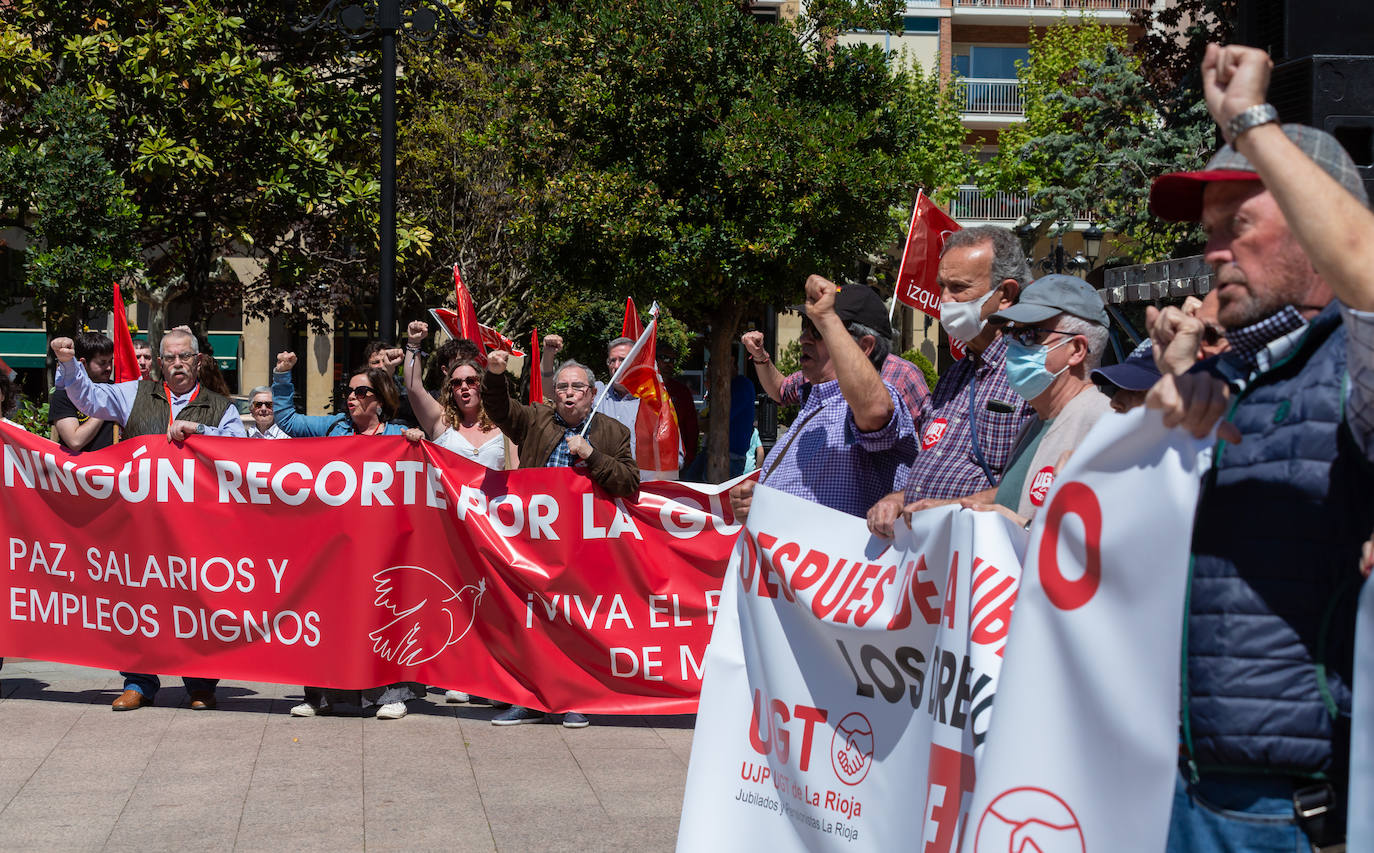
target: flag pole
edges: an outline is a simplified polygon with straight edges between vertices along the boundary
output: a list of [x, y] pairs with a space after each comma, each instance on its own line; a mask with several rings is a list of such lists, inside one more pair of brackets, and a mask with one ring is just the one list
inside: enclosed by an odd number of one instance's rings
[[579, 434], [584, 438], [588, 430], [593, 415], [597, 410], [611, 389], [619, 381], [632, 365], [635, 358], [643, 348], [649, 337], [655, 330], [658, 317], [658, 305], [656, 300], [650, 308], [651, 320], [641, 333], [638, 339], [597, 397], [591, 410], [584, 422]]
[[898, 293], [901, 283], [906, 257], [906, 247], [910, 242], [912, 232], [915, 226], [920, 207], [920, 203], [923, 193], [923, 187], [918, 188], [918, 194], [915, 202], [906, 240], [904, 243], [902, 257], [897, 278], [894, 287], [892, 302], [889, 307], [889, 324], [891, 324], [895, 311], [895, 307], [899, 300]]

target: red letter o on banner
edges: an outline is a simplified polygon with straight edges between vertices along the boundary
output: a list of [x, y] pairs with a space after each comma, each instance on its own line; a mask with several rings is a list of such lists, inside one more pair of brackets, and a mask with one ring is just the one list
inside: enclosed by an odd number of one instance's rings
[[[1102, 521], [1100, 505], [1093, 491], [1082, 482], [1068, 482], [1061, 485], [1047, 513], [1046, 525], [1039, 547], [1039, 577], [1049, 601], [1062, 610], [1072, 610], [1086, 604], [1099, 588], [1101, 569], [1100, 540]], [[1058, 558], [1059, 533], [1063, 519], [1068, 514], [1076, 515], [1083, 521], [1085, 551], [1083, 575], [1075, 580], [1069, 580], [1060, 572]]]

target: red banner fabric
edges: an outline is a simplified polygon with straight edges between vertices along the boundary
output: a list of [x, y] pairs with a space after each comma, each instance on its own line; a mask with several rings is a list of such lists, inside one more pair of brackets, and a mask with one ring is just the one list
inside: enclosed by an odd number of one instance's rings
[[275, 442], [199, 436], [174, 444], [161, 437], [131, 438], [104, 450], [77, 455], [10, 425], [0, 425], [8, 586], [0, 619], [0, 650], [5, 654], [131, 671], [353, 688], [410, 680], [449, 687], [545, 710], [609, 713], [682, 713], [696, 710], [701, 668], [725, 567], [737, 530], [723, 488], [647, 482], [635, 502], [609, 498], [576, 469], [488, 470], [430, 443], [412, 444], [401, 438], [320, 438]]
[[474, 304], [470, 294], [462, 280], [458, 264], [454, 263], [453, 270], [459, 336], [475, 342], [478, 346], [478, 361], [485, 366], [487, 347], [478, 322]]
[[112, 311], [112, 325], [114, 348], [113, 381], [120, 382], [139, 379], [141, 375], [128, 325], [125, 306], [118, 282], [114, 281], [113, 286]]
[[[621, 384], [641, 401], [636, 417], [635, 453], [637, 466], [644, 471], [669, 472], [678, 470], [678, 452], [681, 442], [676, 413], [657, 366], [656, 355], [657, 315], [654, 308], [647, 340], [642, 347], [629, 353], [632, 359], [621, 378]], [[627, 297], [621, 336], [638, 339], [646, 333], [631, 298]]]
[[900, 301], [933, 317], [939, 318], [940, 288], [936, 282], [940, 254], [947, 235], [962, 228], [921, 191], [915, 205], [899, 271], [896, 294]]
[[[507, 351], [513, 355], [523, 357], [526, 353], [516, 347], [514, 341], [491, 327], [478, 323], [477, 328], [479, 337], [478, 341], [486, 351], [499, 349]], [[461, 318], [457, 313], [448, 309], [430, 309], [431, 315], [438, 325], [442, 327], [454, 338], [464, 338]]]
[[637, 340], [642, 333], [644, 328], [632, 298], [627, 296], [623, 319], [621, 336]]

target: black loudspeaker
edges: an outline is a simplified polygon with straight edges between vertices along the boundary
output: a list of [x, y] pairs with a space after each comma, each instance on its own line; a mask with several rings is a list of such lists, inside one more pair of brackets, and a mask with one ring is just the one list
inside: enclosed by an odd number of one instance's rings
[[1355, 55], [1367, 53], [1374, 42], [1374, 3], [1363, 0], [1238, 0], [1234, 42], [1266, 49], [1276, 63], [1314, 55]]
[[1358, 168], [1370, 197], [1374, 199], [1374, 56], [1316, 55], [1288, 61], [1275, 67], [1271, 79], [1268, 97], [1279, 113], [1281, 121], [1307, 124], [1324, 130], [1336, 137], [1350, 154]]

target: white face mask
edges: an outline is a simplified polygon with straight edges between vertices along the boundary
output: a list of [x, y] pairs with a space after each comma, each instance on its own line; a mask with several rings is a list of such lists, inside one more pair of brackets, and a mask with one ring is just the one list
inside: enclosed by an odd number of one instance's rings
[[981, 318], [982, 306], [997, 292], [998, 288], [992, 288], [989, 292], [979, 299], [967, 302], [946, 302], [941, 305], [940, 323], [949, 336], [967, 344], [980, 333], [986, 325], [986, 320]]

